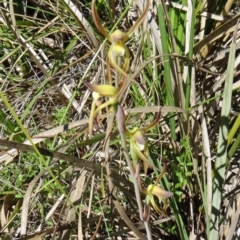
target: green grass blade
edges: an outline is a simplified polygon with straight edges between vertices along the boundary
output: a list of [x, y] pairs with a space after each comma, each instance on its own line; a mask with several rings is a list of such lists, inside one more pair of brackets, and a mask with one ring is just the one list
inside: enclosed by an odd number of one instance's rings
[[[175, 106], [173, 94], [173, 92], [171, 80], [171, 73], [169, 56], [168, 43], [168, 37], [165, 24], [164, 14], [163, 9], [161, 4], [159, 4], [158, 9], [158, 14], [159, 26], [161, 34], [162, 49], [163, 53], [164, 76], [166, 87], [166, 95], [167, 105], [170, 106]], [[176, 140], [175, 125], [175, 119], [172, 117], [169, 120], [170, 125], [171, 135], [174, 140]], [[173, 115], [173, 114], [169, 114], [169, 116], [174, 116]]]
[[234, 136], [240, 127], [240, 115], [239, 115], [234, 123], [234, 124], [229, 133], [228, 138], [228, 145], [230, 144]]
[[216, 162], [214, 168], [213, 191], [212, 206], [212, 210], [210, 226], [210, 230], [209, 239], [214, 240], [218, 240], [219, 229], [220, 205], [221, 204], [223, 187], [226, 170], [227, 154], [227, 145], [229, 129], [229, 117], [231, 105], [232, 95], [232, 87], [234, 71], [234, 65], [236, 46], [236, 32], [233, 37], [229, 58], [227, 70], [226, 79], [223, 96], [223, 103], [222, 107], [220, 124], [219, 133], [219, 138], [217, 150], [217, 157]]
[[240, 144], [240, 134], [239, 134], [231, 147], [228, 153], [228, 160], [230, 160], [236, 152], [237, 151]]

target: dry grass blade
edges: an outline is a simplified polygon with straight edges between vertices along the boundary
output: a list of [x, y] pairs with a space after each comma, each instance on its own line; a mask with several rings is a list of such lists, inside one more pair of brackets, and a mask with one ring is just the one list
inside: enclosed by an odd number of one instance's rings
[[79, 24], [86, 30], [87, 34], [88, 38], [89, 37], [95, 48], [98, 48], [99, 46], [99, 44], [94, 34], [87, 21], [84, 17], [83, 15], [71, 0], [64, 0], [65, 4], [69, 7], [71, 11], [75, 16], [78, 21]]
[[[45, 131], [33, 136], [32, 139], [33, 143], [36, 144], [41, 142], [49, 138], [52, 138], [63, 132], [79, 126], [84, 125], [88, 123], [88, 119], [85, 119], [77, 121], [62, 125], [49, 130]], [[13, 159], [15, 157], [18, 155], [18, 150], [16, 149], [12, 149], [10, 150], [9, 150], [4, 154], [0, 156], [0, 163], [4, 164], [5, 165], [9, 164]], [[23, 142], [26, 144], [30, 145], [30, 143], [28, 140]]]
[[[57, 159], [58, 160], [62, 159], [70, 163], [74, 166], [85, 168], [89, 171], [94, 171], [99, 175], [101, 174], [101, 170], [102, 166], [100, 166], [92, 162], [89, 162], [73, 156], [57, 152], [42, 148], [37, 148], [42, 155], [52, 157]], [[0, 145], [12, 148], [15, 148], [21, 151], [28, 152], [35, 152], [33, 147], [28, 145], [10, 141], [0, 139]], [[119, 174], [113, 169], [112, 170], [112, 174], [114, 174], [114, 180], [113, 178], [114, 183], [122, 189], [121, 184], [121, 183], [126, 184], [123, 186], [128, 186], [132, 189], [132, 185], [129, 185], [129, 181]], [[106, 173], [106, 172], [104, 167], [103, 166], [104, 174]], [[52, 164], [56, 163], [56, 161], [55, 160]]]
[[25, 194], [22, 207], [21, 220], [21, 235], [24, 236], [27, 234], [28, 215], [30, 201], [31, 199], [31, 195], [35, 186], [38, 181], [47, 171], [42, 171], [44, 172], [40, 172], [31, 182], [28, 186], [27, 190]]
[[129, 228], [130, 229], [139, 237], [139, 239], [143, 240], [147, 240], [147, 239], [138, 229], [129, 218], [126, 214], [124, 208], [120, 205], [119, 201], [115, 200], [113, 200], [115, 206], [118, 211], [118, 212], [123, 219], [126, 224]]
[[88, 209], [87, 218], [89, 218], [90, 214], [92, 207], [91, 209], [92, 205], [92, 202], [94, 190], [94, 185], [95, 175], [93, 175], [92, 178], [91, 187], [89, 200]]
[[202, 129], [203, 143], [203, 147], [204, 155], [206, 163], [207, 179], [207, 195], [208, 213], [208, 217], [211, 217], [212, 205], [212, 176], [211, 155], [209, 138], [209, 134], [207, 128], [206, 118], [203, 113], [202, 116]]
[[[15, 36], [22, 48], [29, 53], [31, 57], [36, 64], [37, 66], [45, 76], [45, 77], [49, 78], [50, 76], [50, 68], [44, 64], [42, 60], [39, 55], [30, 43], [20, 34], [19, 33], [17, 28], [16, 28], [9, 22], [7, 17], [5, 17], [5, 21], [4, 23], [10, 30]], [[64, 102], [66, 102], [66, 97], [69, 98], [69, 93], [64, 90], [65, 89], [61, 90], [58, 87], [56, 91], [57, 91], [59, 95], [61, 100]], [[59, 83], [54, 79], [53, 79], [49, 82], [53, 85], [57, 85]], [[4, 17], [5, 15], [1, 9], [0, 8], [0, 12]]]
[[79, 240], [83, 240], [83, 233], [82, 218], [82, 210], [80, 207], [79, 211], [78, 224], [78, 238]]
[[3, 232], [5, 228], [5, 227], [7, 224], [7, 219], [5, 215], [5, 200], [4, 203], [1, 208], [0, 215], [1, 230], [1, 232]]
[[35, 236], [34, 237], [29, 239], [30, 240], [42, 240], [43, 238], [41, 236], [37, 235]]
[[231, 19], [222, 25], [218, 28], [216, 29], [202, 40], [195, 45], [194, 48], [194, 53], [202, 52], [201, 51], [201, 49], [206, 45], [212, 43], [223, 36], [227, 33], [232, 32], [236, 29], [231, 27], [235, 26], [240, 16], [240, 13], [238, 13]]
[[[224, 7], [223, 11], [221, 12], [221, 16], [226, 17], [227, 17], [228, 14], [232, 6], [233, 2], [233, 0], [228, 0], [225, 6]], [[208, 45], [203, 49], [202, 48], [201, 53], [203, 57], [203, 58], [207, 58], [206, 57], [208, 54], [211, 48], [212, 47], [214, 46], [210, 44]], [[223, 23], [219, 22], [217, 23], [215, 28], [217, 28]]]
[[238, 197], [238, 202], [237, 200], [236, 208], [237, 210], [232, 213], [231, 220], [231, 224], [229, 229], [226, 234], [225, 232], [226, 240], [232, 240], [233, 238], [233, 236], [236, 230], [238, 231], [238, 229], [236, 228], [239, 222], [240, 210], [240, 197]]
[[[56, 203], [55, 203], [47, 214], [45, 218], [45, 222], [49, 220], [54, 213], [63, 200], [64, 199], [64, 195], [62, 195], [57, 199]], [[41, 227], [42, 223], [37, 230], [37, 231], [41, 231], [42, 230]]]
[[126, 112], [131, 113], [155, 113], [159, 112], [164, 116], [171, 112], [174, 113], [190, 113], [190, 111], [184, 109], [179, 107], [169, 106], [148, 106], [144, 107], [140, 107], [128, 109], [127, 108]]
[[[82, 171], [79, 177], [73, 187], [73, 189], [70, 195], [70, 198], [69, 198], [74, 205], [75, 205], [79, 204], [81, 197], [82, 199], [82, 194], [83, 194], [86, 187], [86, 177], [87, 171], [85, 170], [83, 171]], [[66, 214], [64, 214], [65, 221], [68, 222], [73, 222], [75, 218], [76, 214], [76, 209], [70, 208], [70, 206], [65, 209]], [[70, 233], [69, 229], [63, 232], [63, 234], [62, 239], [65, 240], [69, 239]]]

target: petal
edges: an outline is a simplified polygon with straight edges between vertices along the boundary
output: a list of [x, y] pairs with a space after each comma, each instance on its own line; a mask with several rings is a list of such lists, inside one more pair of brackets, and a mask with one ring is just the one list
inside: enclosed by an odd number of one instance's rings
[[109, 40], [110, 40], [110, 37], [108, 33], [107, 32], [107, 31], [102, 25], [99, 19], [98, 12], [97, 14], [96, 2], [95, 4], [96, 0], [93, 0], [92, 3], [92, 7], [91, 5], [92, 10], [92, 14], [93, 20], [97, 28], [102, 34], [105, 37]]
[[173, 195], [173, 193], [171, 192], [169, 192], [161, 188], [157, 185], [150, 184], [148, 187], [147, 192], [148, 190], [148, 194], [152, 194], [156, 196], [161, 199], [161, 198], [165, 198], [172, 197]]
[[133, 134], [132, 136], [137, 143], [139, 143], [139, 144], [144, 146], [146, 142], [143, 131], [139, 130], [136, 130]]
[[97, 102], [97, 100], [102, 96], [100, 94], [96, 92], [92, 92], [92, 96], [95, 102]]
[[112, 48], [112, 54], [113, 52], [114, 56], [119, 57], [121, 57], [125, 55], [125, 48], [121, 45], [123, 44], [115, 44]]
[[136, 141], [132, 141], [132, 146], [133, 144], [134, 149], [138, 156], [143, 162], [144, 160], [144, 167], [145, 165], [144, 170], [146, 175], [146, 172], [148, 168], [145, 166], [151, 167], [149, 168], [154, 168], [154, 166], [148, 159], [139, 149], [137, 145], [137, 142]]
[[145, 131], [146, 132], [147, 132], [155, 126], [157, 125], [160, 120], [161, 116], [162, 116], [160, 111], [159, 113], [158, 111], [158, 113], [154, 121], [144, 129]]
[[101, 85], [98, 85], [92, 84], [88, 82], [84, 82], [85, 86], [87, 87], [94, 92], [99, 93], [101, 96], [112, 97], [116, 96], [118, 93], [118, 89], [110, 85], [105, 84]]
[[145, 145], [141, 144], [138, 142], [134, 140], [132, 141], [135, 141], [136, 145], [137, 148], [141, 151], [143, 151], [145, 147]]
[[127, 34], [123, 32], [122, 31], [117, 29], [117, 30], [114, 31], [110, 36], [111, 42], [114, 43], [121, 43], [123, 44], [127, 39]]
[[150, 200], [151, 202], [152, 207], [153, 207], [158, 214], [163, 215], [164, 215], [164, 211], [159, 208], [154, 200], [153, 196]]
[[133, 160], [134, 166], [136, 166], [136, 164], [137, 164], [140, 157], [139, 158], [138, 152], [137, 152], [133, 141], [135, 140], [130, 140], [130, 152], [132, 160]]
[[122, 108], [119, 104], [118, 106], [117, 113], [116, 117], [117, 115], [117, 120], [118, 128], [121, 133], [125, 133], [126, 129], [125, 124], [125, 116]]

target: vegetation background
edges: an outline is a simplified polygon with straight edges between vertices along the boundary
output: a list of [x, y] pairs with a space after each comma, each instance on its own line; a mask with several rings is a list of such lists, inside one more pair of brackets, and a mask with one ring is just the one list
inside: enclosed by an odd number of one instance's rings
[[[0, 5], [0, 207], [0, 239], [146, 239], [144, 226], [139, 217], [132, 183], [121, 146], [121, 141], [115, 124], [108, 151], [110, 155], [112, 172], [111, 177], [115, 185], [114, 190], [108, 190], [103, 147], [110, 108], [102, 112], [102, 123], [96, 127], [92, 138], [88, 138], [88, 122], [92, 98], [91, 92], [83, 85], [84, 81], [100, 84], [106, 83], [105, 63], [108, 44], [93, 24], [90, 1], [50, 0], [35, 1], [1, 0]], [[127, 115], [128, 128], [147, 126], [154, 118], [155, 113], [160, 111], [162, 116], [158, 125], [147, 134], [151, 160], [158, 168], [162, 168], [163, 161], [168, 162], [168, 170], [161, 182], [162, 187], [174, 193], [173, 197], [169, 199], [167, 211], [161, 215], [152, 210], [150, 220], [153, 239], [238, 239], [238, 227], [240, 211], [239, 174], [240, 112], [239, 97], [240, 90], [239, 66], [240, 60], [238, 52], [240, 4], [239, 0], [153, 1], [144, 22], [127, 44], [131, 51], [131, 74], [144, 88], [131, 84], [121, 101]], [[116, 27], [125, 32], [132, 26], [142, 11], [142, 0], [131, 1], [98, 0], [97, 5], [100, 19], [110, 31]], [[142, 181], [148, 185], [160, 174], [150, 169], [146, 176], [142, 174]], [[113, 201], [121, 206], [128, 220], [114, 207]], [[117, 199], [112, 198], [111, 191], [116, 191]], [[164, 204], [155, 199], [160, 208]]]

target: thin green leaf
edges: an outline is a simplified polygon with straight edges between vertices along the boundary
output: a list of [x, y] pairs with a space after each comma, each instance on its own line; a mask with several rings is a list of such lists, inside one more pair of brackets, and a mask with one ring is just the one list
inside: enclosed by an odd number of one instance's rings
[[236, 32], [235, 32], [231, 46], [227, 70], [225, 85], [223, 96], [223, 103], [222, 107], [220, 124], [219, 133], [219, 138], [217, 150], [217, 157], [216, 162], [214, 168], [213, 191], [212, 206], [212, 212], [210, 226], [210, 230], [209, 239], [214, 240], [218, 240], [219, 228], [220, 209], [220, 205], [222, 200], [222, 195], [225, 176], [226, 171], [227, 151], [227, 144], [229, 129], [229, 117], [231, 105], [232, 97], [232, 87], [234, 71], [234, 65], [236, 46]]

